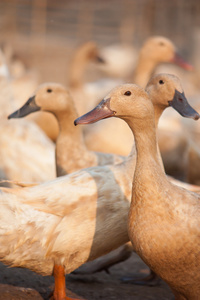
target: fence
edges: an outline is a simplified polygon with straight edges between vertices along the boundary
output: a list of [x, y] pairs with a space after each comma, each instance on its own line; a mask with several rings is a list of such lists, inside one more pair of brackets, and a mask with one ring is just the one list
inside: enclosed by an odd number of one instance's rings
[[193, 51], [192, 46], [195, 40], [195, 31], [200, 25], [200, 1], [196, 0], [123, 0], [103, 0], [99, 1], [91, 0], [61, 0], [57, 1], [53, 0], [0, 0], [0, 42], [10, 42], [17, 51], [20, 52], [26, 62], [30, 65], [38, 66], [45, 62], [53, 61], [53, 56], [56, 52], [58, 57], [62, 57], [67, 65], [68, 60], [65, 56], [69, 56], [76, 45], [83, 41], [92, 39], [96, 41], [101, 45], [105, 45], [113, 43], [120, 43], [133, 44], [138, 48], [146, 37], [157, 34], [169, 37], [174, 41], [186, 56], [191, 56]]

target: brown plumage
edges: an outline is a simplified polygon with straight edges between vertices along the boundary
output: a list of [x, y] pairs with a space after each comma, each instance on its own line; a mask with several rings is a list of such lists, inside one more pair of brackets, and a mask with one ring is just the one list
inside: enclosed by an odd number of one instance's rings
[[132, 190], [132, 197], [129, 215], [128, 228], [129, 236], [133, 245], [134, 249], [149, 267], [164, 280], [167, 282], [172, 289], [177, 300], [194, 300], [199, 298], [200, 288], [200, 202], [200, 195], [176, 186], [170, 182], [163, 170], [157, 146], [155, 116], [158, 111], [154, 111], [152, 103], [148, 95], [140, 88], [136, 86], [124, 85], [123, 92], [118, 87], [105, 98], [104, 107], [104, 112], [107, 108], [110, 112], [110, 116], [118, 117], [126, 121], [134, 134], [137, 153], [137, 159], [133, 181]]

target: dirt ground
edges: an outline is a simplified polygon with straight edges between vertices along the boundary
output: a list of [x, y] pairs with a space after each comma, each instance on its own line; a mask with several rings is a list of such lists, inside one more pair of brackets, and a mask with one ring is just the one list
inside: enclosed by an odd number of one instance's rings
[[[110, 274], [102, 271], [93, 275], [77, 275], [71, 274], [66, 277], [66, 285], [68, 289], [83, 299], [92, 300], [133, 300], [131, 299], [140, 300], [173, 300], [174, 296], [168, 286], [161, 280], [157, 286], [142, 286], [124, 283], [121, 282], [120, 278], [124, 276], [128, 276], [132, 275], [142, 277], [146, 275], [149, 271], [147, 267], [136, 254], [133, 253], [129, 259], [110, 268]], [[25, 269], [13, 268], [8, 268], [1, 264], [0, 267], [0, 300], [22, 300], [26, 299], [35, 300], [49, 299], [50, 294], [53, 289], [54, 283], [53, 277], [43, 277]]]

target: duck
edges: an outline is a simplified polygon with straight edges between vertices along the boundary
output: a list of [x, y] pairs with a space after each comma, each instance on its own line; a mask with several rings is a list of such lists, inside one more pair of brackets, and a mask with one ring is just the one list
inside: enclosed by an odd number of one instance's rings
[[42, 83], [36, 90], [33, 96], [29, 98], [21, 108], [8, 116], [8, 119], [19, 118], [24, 117], [34, 112], [40, 112], [38, 111], [52, 113], [58, 123], [59, 129], [59, 133], [56, 142], [55, 152], [56, 162], [56, 172], [57, 176], [65, 175], [81, 169], [99, 165], [113, 164], [122, 162], [126, 157], [104, 153], [89, 151], [86, 146], [84, 140], [82, 129], [81, 127], [75, 128], [73, 124], [74, 119], [78, 118], [78, 114], [71, 94], [68, 88], [58, 83]]
[[118, 117], [124, 120], [128, 125], [134, 134], [137, 156], [135, 170], [133, 178], [131, 202], [128, 219], [128, 231], [134, 250], [151, 269], [170, 286], [175, 296], [176, 300], [190, 300], [197, 299], [200, 292], [200, 244], [199, 239], [200, 229], [200, 195], [177, 186], [170, 182], [166, 175], [160, 162], [160, 155], [158, 149], [155, 118], [156, 112], [148, 93], [136, 85], [125, 85], [123, 91], [116, 89], [105, 97], [103, 101], [98, 106], [98, 112], [95, 117], [99, 120], [100, 119], [112, 117]]
[[[8, 122], [7, 117], [11, 110], [15, 110], [17, 107], [10, 84], [10, 79], [7, 75], [7, 66], [3, 55], [0, 50], [0, 101], [2, 108], [0, 112], [0, 132], [1, 130], [0, 139], [0, 180], [17, 180], [23, 182], [41, 182], [55, 178], [55, 160], [54, 156], [55, 151], [55, 147], [53, 143], [41, 130], [35, 123], [29, 120], [22, 120], [17, 124], [12, 120]], [[2, 181], [0, 185], [3, 185]], [[12, 183], [10, 183], [11, 187]]]
[[[161, 36], [152, 36], [146, 40], [140, 50], [136, 66], [132, 76], [122, 83], [128, 82], [132, 82], [137, 84], [145, 88], [146, 85], [158, 65], [162, 63], [170, 63], [177, 64], [181, 67], [190, 71], [192, 70], [192, 66], [183, 60], [172, 41], [165, 37]], [[132, 146], [132, 134], [129, 129], [127, 125], [121, 120], [116, 118], [111, 121], [107, 120], [104, 122], [98, 122], [92, 126], [88, 126], [84, 131], [86, 144], [88, 148], [94, 151], [108, 152], [117, 154], [126, 155], [130, 153]], [[120, 138], [121, 143], [117, 143]], [[120, 83], [116, 83], [115, 87], [116, 86]]]
[[[111, 89], [122, 82], [121, 79], [112, 78], [108, 78], [103, 75], [99, 74], [98, 70], [103, 66], [108, 64], [103, 56], [100, 48], [95, 41], [88, 41], [79, 46], [76, 50], [73, 56], [71, 63], [69, 67], [69, 72], [68, 85], [74, 99], [79, 116], [85, 113], [94, 107], [101, 98]], [[93, 77], [92, 81], [86, 81], [87, 75], [87, 70], [91, 64], [93, 62], [94, 69], [92, 73]]]
[[83, 80], [85, 73], [86, 70], [91, 63], [99, 65], [104, 64], [104, 60], [101, 56], [100, 54], [100, 50], [96, 42], [91, 40], [86, 42], [85, 42], [80, 45], [76, 48], [72, 58], [71, 63], [69, 67], [69, 76], [68, 83], [69, 87], [73, 88], [74, 87], [79, 87], [83, 85], [84, 84], [84, 80]]
[[[132, 189], [132, 181], [135, 165], [135, 156], [133, 152], [124, 162], [113, 165], [99, 166], [83, 169], [67, 175], [58, 177], [54, 180], [32, 186], [9, 188], [4, 187], [0, 189], [0, 261], [12, 267], [24, 267], [43, 275], [53, 275], [55, 280], [53, 296], [55, 300], [67, 299], [65, 288], [65, 275], [70, 273], [84, 263], [106, 254], [129, 241], [127, 226], [128, 213], [130, 205]], [[168, 94], [167, 84], [159, 84], [160, 78], [154, 79], [155, 80], [149, 91], [156, 100], [158, 108], [156, 117], [158, 117], [162, 110], [170, 105], [174, 106], [185, 116], [197, 119], [198, 115], [188, 104], [181, 90], [180, 82], [175, 80], [171, 77], [174, 87], [180, 90], [177, 94], [171, 86]], [[127, 84], [115, 89], [112, 93], [122, 95], [127, 91]], [[182, 99], [178, 108], [175, 103], [178, 99]], [[163, 88], [165, 99], [159, 96]], [[81, 122], [80, 118], [75, 121], [76, 125]], [[129, 90], [133, 87], [128, 85]]]
[[[172, 99], [172, 95], [177, 91], [177, 97], [179, 98], [178, 94], [182, 95], [179, 101], [181, 101], [182, 96], [185, 98], [181, 84], [179, 79], [177, 76], [169, 74], [160, 74], [153, 76], [147, 85], [146, 90], [149, 94], [152, 99], [154, 105], [155, 111], [155, 119], [157, 123], [164, 107], [166, 107], [168, 102], [170, 103], [170, 99]], [[93, 273], [98, 272], [104, 269], [106, 270], [113, 265], [117, 263], [121, 262], [130, 257], [132, 248], [129, 242], [127, 244], [112, 252], [91, 262], [81, 266], [81, 267], [73, 272], [76, 274], [89, 274]], [[185, 182], [180, 181], [168, 175], [169, 180], [174, 184], [178, 186], [195, 192], [199, 192], [199, 186], [192, 185]], [[140, 280], [139, 283], [150, 285], [157, 284], [158, 281], [153, 271], [152, 271], [150, 275], [146, 278]], [[134, 277], [130, 277], [122, 280], [135, 283], [139, 282]], [[83, 120], [81, 117], [80, 123], [88, 123], [87, 117]], [[134, 145], [131, 154], [132, 155], [136, 155], [134, 150], [135, 146]], [[156, 97], [156, 93], [160, 92], [160, 98]], [[165, 99], [162, 105], [161, 103], [161, 99]], [[198, 112], [197, 114], [195, 118], [198, 118]], [[160, 157], [161, 164], [162, 164], [161, 155]]]
[[173, 42], [169, 39], [165, 37], [161, 36], [150, 36], [144, 43], [139, 54], [138, 61], [131, 81], [143, 87], [145, 87], [153, 73], [156, 67], [163, 63], [169, 63], [177, 65], [186, 70], [191, 71], [193, 70], [193, 66], [186, 62], [178, 52], [176, 47]]
[[[85, 109], [87, 109], [87, 104], [83, 99], [85, 98], [80, 98], [80, 94], [93, 95], [93, 91], [94, 89], [92, 83], [88, 85], [83, 81], [83, 74], [86, 70], [89, 65], [93, 63], [98, 65], [104, 62], [99, 55], [97, 42], [91, 41], [86, 41], [80, 45], [74, 50], [69, 68], [69, 78], [65, 80], [70, 89], [76, 105], [77, 110], [79, 111], [85, 112]], [[52, 141], [55, 142], [58, 136], [59, 132], [59, 128], [58, 123], [56, 119], [53, 114], [47, 112], [41, 111], [36, 114], [31, 115], [31, 119], [41, 128]], [[36, 90], [36, 86], [33, 91]], [[91, 99], [94, 96], [90, 96]]]

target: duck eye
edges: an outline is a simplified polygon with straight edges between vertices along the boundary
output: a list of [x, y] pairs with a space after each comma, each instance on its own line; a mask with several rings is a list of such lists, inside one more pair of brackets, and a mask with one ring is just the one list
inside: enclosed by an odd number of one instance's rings
[[47, 92], [50, 93], [52, 92], [52, 89], [47, 89]]
[[164, 81], [163, 80], [159, 80], [159, 84], [164, 84]]
[[126, 91], [124, 94], [124, 95], [129, 96], [131, 95], [131, 92], [130, 91]]
[[159, 44], [160, 46], [164, 46], [164, 42], [160, 42]]

